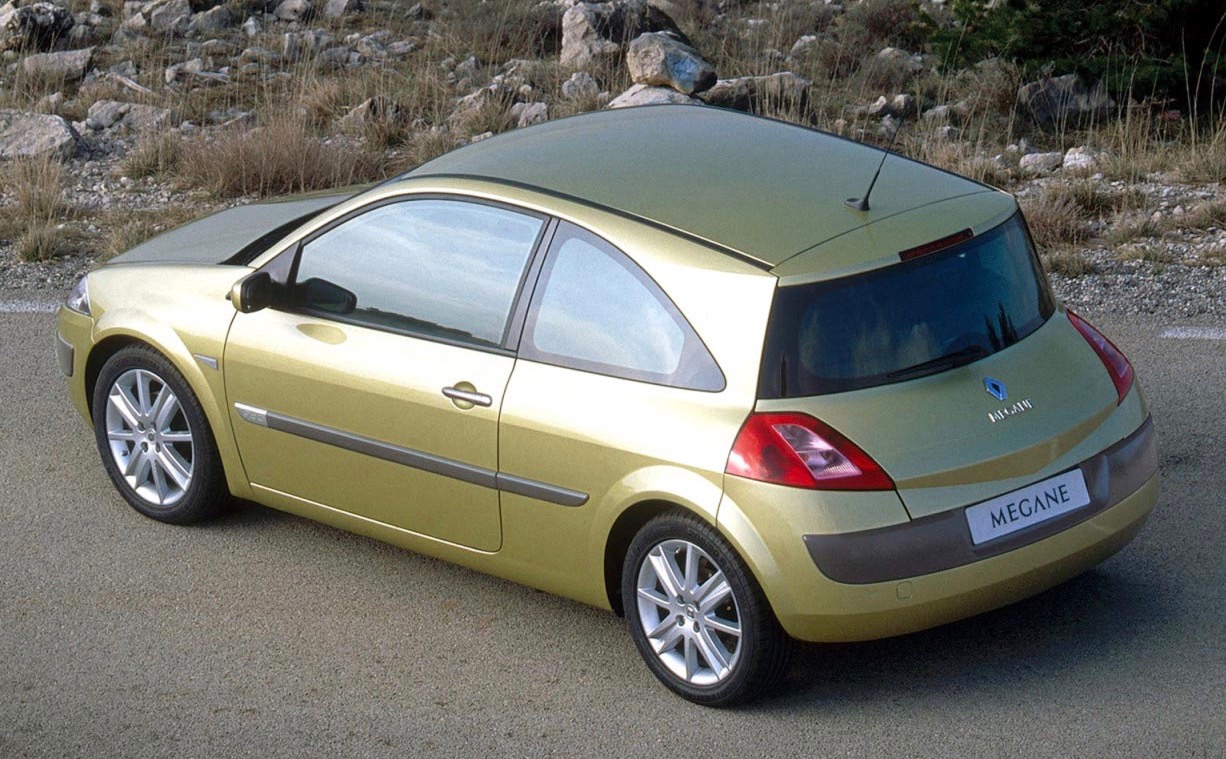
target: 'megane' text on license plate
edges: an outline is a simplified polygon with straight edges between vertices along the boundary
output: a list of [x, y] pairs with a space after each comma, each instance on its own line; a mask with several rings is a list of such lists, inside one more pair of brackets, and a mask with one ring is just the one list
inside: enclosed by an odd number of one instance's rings
[[967, 508], [966, 515], [974, 544], [979, 544], [1047, 520], [1081, 507], [1090, 502], [1083, 475], [1079, 468]]

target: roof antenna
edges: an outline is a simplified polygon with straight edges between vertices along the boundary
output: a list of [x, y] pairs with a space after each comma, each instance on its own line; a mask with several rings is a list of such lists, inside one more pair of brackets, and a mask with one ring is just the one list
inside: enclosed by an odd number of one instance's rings
[[864, 196], [861, 198], [850, 198], [845, 201], [846, 206], [855, 210], [862, 212], [870, 211], [869, 198], [877, 180], [886, 159], [890, 153], [890, 149], [894, 143], [905, 122], [900, 119], [885, 149], [881, 160]]

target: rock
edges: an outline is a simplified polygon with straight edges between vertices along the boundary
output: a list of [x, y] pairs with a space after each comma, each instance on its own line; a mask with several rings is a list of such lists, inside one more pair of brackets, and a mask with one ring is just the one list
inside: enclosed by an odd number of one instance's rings
[[337, 68], [360, 65], [366, 60], [362, 55], [352, 48], [347, 46], [334, 46], [321, 51], [316, 58], [317, 62], [323, 66]]
[[699, 104], [703, 102], [670, 88], [650, 86], [643, 84], [635, 84], [608, 103], [607, 107], [611, 109], [627, 107], [662, 104]]
[[1064, 152], [1047, 152], [1043, 153], [1032, 153], [1021, 156], [1019, 167], [1023, 174], [1032, 176], [1050, 173], [1060, 168], [1064, 160]]
[[613, 62], [619, 57], [625, 43], [646, 32], [673, 31], [683, 43], [690, 44], [670, 16], [643, 0], [616, 0], [615, 2], [593, 3], [577, 3], [568, 8], [563, 15], [560, 62], [564, 67], [584, 68], [596, 61]]
[[164, 129], [178, 125], [171, 110], [148, 105], [107, 100], [95, 102], [90, 108], [84, 126], [93, 131], [101, 131], [120, 126], [138, 133]]
[[251, 38], [256, 36], [263, 32], [263, 26], [259, 19], [254, 16], [249, 16], [242, 25], [241, 30], [246, 37]]
[[199, 58], [195, 58], [181, 63], [173, 64], [166, 69], [164, 73], [164, 80], [168, 85], [181, 81], [185, 81], [190, 79], [195, 75], [202, 73], [205, 69], [203, 60]]
[[240, 55], [237, 61], [237, 65], [241, 67], [253, 64], [262, 65], [266, 65], [279, 62], [282, 56], [275, 51], [265, 48], [253, 46], [245, 49]]
[[586, 99], [595, 98], [599, 92], [599, 86], [595, 79], [587, 72], [575, 72], [562, 84], [561, 91], [564, 97], [572, 99]]
[[189, 32], [201, 35], [207, 35], [227, 29], [235, 25], [237, 19], [227, 6], [222, 5], [200, 13], [192, 17], [187, 27]]
[[53, 157], [61, 160], [69, 158], [75, 153], [78, 142], [78, 135], [68, 122], [59, 116], [0, 109], [0, 159], [38, 158]]
[[26, 75], [47, 81], [80, 81], [92, 65], [94, 47], [78, 50], [28, 55], [22, 62], [23, 69]]
[[1077, 170], [1089, 172], [1096, 169], [1106, 156], [1106, 152], [1087, 146], [1077, 146], [1069, 149], [1065, 154], [1063, 164], [1063, 169]]
[[819, 45], [819, 36], [810, 34], [799, 37], [790, 49], [787, 57], [795, 59], [806, 57], [815, 53]]
[[900, 93], [895, 95], [891, 101], [892, 111], [894, 115], [904, 118], [914, 115], [918, 111], [916, 99], [913, 95], [905, 93]]
[[922, 56], [918, 54], [913, 54], [901, 49], [892, 47], [886, 47], [878, 52], [876, 56], [878, 59], [898, 64], [908, 69], [913, 73], [918, 73], [924, 69], [924, 64]]
[[[543, 102], [534, 102], [517, 104], [512, 110], [513, 115], [517, 118], [517, 127], [524, 127], [548, 121], [549, 115], [548, 105]], [[519, 108], [518, 114], [514, 109]]]
[[396, 120], [401, 116], [401, 108], [399, 104], [384, 96], [376, 96], [367, 99], [350, 110], [338, 123], [341, 128], [352, 131], [373, 123]]
[[360, 39], [356, 42], [355, 49], [367, 59], [380, 60], [388, 57], [388, 50], [376, 37], [376, 35], [369, 35]]
[[294, 60], [313, 54], [317, 54], [336, 44], [336, 38], [332, 35], [319, 29], [309, 29], [296, 33], [290, 32], [283, 35], [283, 54], [286, 59]]
[[63, 106], [66, 98], [62, 92], [57, 91], [40, 98], [36, 105], [39, 112], [50, 114], [57, 114]]
[[812, 82], [790, 71], [785, 71], [774, 74], [759, 76], [748, 76], [718, 81], [712, 88], [703, 94], [703, 99], [709, 104], [746, 111], [761, 111], [764, 105], [769, 104], [802, 109], [807, 108]]
[[667, 86], [688, 95], [709, 89], [717, 80], [714, 68], [693, 48], [666, 32], [653, 32], [640, 35], [631, 42], [627, 51], [627, 65], [633, 81], [637, 83], [658, 86]]
[[149, 25], [153, 30], [165, 33], [180, 33], [185, 32], [192, 18], [192, 10], [188, 0], [166, 0], [147, 11]]
[[410, 7], [404, 14], [404, 18], [408, 20], [416, 20], [421, 21], [433, 18], [433, 13], [419, 2]]
[[61, 38], [66, 36], [75, 23], [72, 13], [65, 7], [49, 2], [37, 2], [10, 10], [2, 26], [9, 34], [8, 46], [15, 49], [48, 50]]
[[1088, 88], [1077, 74], [1070, 74], [1059, 77], [1047, 78], [1026, 84], [1018, 89], [1018, 104], [1036, 122], [1042, 125], [1081, 123], [1105, 116], [1117, 104], [1108, 95], [1101, 81]]
[[960, 131], [957, 127], [950, 125], [943, 125], [936, 128], [933, 132], [933, 138], [938, 141], [957, 139], [960, 135]]
[[312, 17], [314, 10], [312, 3], [308, 0], [283, 0], [276, 7], [272, 14], [279, 20], [291, 22], [305, 21]]
[[321, 14], [324, 19], [333, 19], [338, 18], [348, 13], [357, 13], [364, 10], [364, 6], [361, 0], [327, 0], [322, 7]]
[[880, 96], [876, 101], [868, 106], [865, 112], [871, 117], [877, 118], [893, 114], [892, 105], [889, 99], [885, 96]]
[[946, 122], [950, 121], [953, 111], [949, 105], [939, 105], [924, 111], [922, 118], [926, 121], [937, 123]]
[[418, 47], [417, 43], [412, 40], [401, 40], [392, 43], [387, 46], [387, 55], [390, 57], [403, 57], [415, 51]]

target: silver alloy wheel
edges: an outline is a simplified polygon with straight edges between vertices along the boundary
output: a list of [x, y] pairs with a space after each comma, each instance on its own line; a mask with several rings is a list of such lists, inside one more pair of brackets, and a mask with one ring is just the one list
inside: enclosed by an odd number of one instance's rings
[[195, 458], [192, 432], [177, 396], [165, 381], [147, 369], [130, 369], [119, 376], [109, 389], [105, 422], [108, 441], [113, 460], [127, 483], [137, 495], [152, 505], [169, 506], [180, 500], [191, 485]]
[[740, 654], [742, 633], [739, 609], [735, 595], [723, 572], [707, 553], [690, 541], [675, 539], [662, 542], [652, 548], [640, 565], [637, 580], [637, 605], [640, 623], [657, 657], [676, 676], [693, 685], [713, 685], [725, 679], [734, 669]]

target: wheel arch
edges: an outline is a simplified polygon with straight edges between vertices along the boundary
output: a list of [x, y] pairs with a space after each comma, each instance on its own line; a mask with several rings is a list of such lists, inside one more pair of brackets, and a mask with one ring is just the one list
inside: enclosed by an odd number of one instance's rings
[[[603, 561], [605, 588], [610, 606], [615, 614], [620, 617], [624, 615], [621, 593], [622, 572], [626, 554], [636, 534], [654, 518], [669, 511], [678, 510], [689, 512], [706, 521], [710, 521], [702, 512], [668, 500], [654, 498], [635, 503], [621, 512], [610, 528], [606, 538]], [[711, 522], [713, 527], [719, 529], [715, 523]]]
[[[108, 360], [125, 348], [132, 346], [144, 346], [160, 355], [179, 373], [197, 399], [211, 428], [229, 490], [235, 496], [246, 497], [249, 487], [237, 450], [225, 405], [224, 385], [220, 373], [214, 378], [206, 377], [188, 348], [174, 331], [168, 328], [143, 330], [132, 324], [113, 319], [109, 324], [100, 321], [96, 339], [87, 356], [85, 381], [86, 405], [90, 410], [90, 422], [93, 423], [92, 405], [93, 394], [102, 368]], [[160, 339], [155, 335], [161, 331], [168, 333]]]

